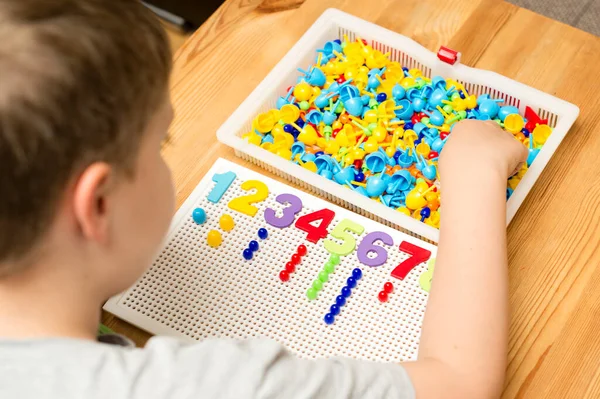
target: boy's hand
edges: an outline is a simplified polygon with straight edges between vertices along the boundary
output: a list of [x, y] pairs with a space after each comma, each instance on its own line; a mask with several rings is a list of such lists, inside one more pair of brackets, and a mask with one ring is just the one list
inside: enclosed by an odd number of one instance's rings
[[463, 120], [455, 125], [440, 157], [439, 167], [442, 185], [445, 177], [451, 178], [459, 176], [466, 178], [473, 174], [480, 176], [480, 172], [484, 174], [492, 173], [499, 174], [502, 179], [507, 178], [518, 171], [527, 158], [528, 152], [525, 146], [517, 140], [508, 132], [502, 130], [496, 123], [491, 121]]
[[506, 242], [506, 180], [527, 158], [527, 149], [509, 133], [504, 131], [494, 122], [466, 120], [456, 124], [442, 152], [439, 165], [443, 211], [435, 271], [423, 325], [419, 349], [419, 361], [405, 365], [419, 398], [499, 398], [503, 390], [508, 342], [509, 310], [508, 301], [508, 268]]

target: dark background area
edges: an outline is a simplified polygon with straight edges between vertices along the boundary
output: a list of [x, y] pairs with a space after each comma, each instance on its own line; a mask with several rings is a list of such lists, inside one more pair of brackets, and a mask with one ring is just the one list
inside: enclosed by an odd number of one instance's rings
[[[507, 0], [510, 2], [520, 6], [594, 34], [600, 35], [600, 0]], [[194, 29], [200, 26], [225, 0], [143, 0], [146, 2], [176, 15], [182, 17], [192, 24], [187, 29]], [[399, 0], [398, 3], [400, 8], [403, 1]]]
[[225, 0], [143, 0], [147, 3], [167, 11], [183, 18], [190, 23], [189, 29], [197, 29], [204, 21], [210, 17]]

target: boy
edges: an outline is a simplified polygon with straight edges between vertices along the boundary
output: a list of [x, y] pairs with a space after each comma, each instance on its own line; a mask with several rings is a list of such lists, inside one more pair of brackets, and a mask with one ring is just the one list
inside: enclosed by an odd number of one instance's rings
[[418, 361], [400, 365], [363, 362], [348, 359], [302, 360], [289, 355], [279, 344], [266, 340], [247, 341], [209, 340], [189, 346], [168, 338], [153, 338], [143, 350], [96, 342], [95, 334], [102, 301], [132, 285], [151, 262], [165, 234], [173, 209], [173, 191], [168, 169], [159, 152], [173, 115], [167, 91], [171, 57], [165, 36], [156, 20], [135, 0], [0, 0], [0, 303], [0, 398], [178, 398], [307, 397], [492, 398], [501, 394], [506, 355], [508, 319], [505, 220], [505, 180], [527, 157], [523, 146], [492, 123], [466, 121], [455, 127], [439, 162], [444, 191], [444, 214], [434, 283], [423, 328]]

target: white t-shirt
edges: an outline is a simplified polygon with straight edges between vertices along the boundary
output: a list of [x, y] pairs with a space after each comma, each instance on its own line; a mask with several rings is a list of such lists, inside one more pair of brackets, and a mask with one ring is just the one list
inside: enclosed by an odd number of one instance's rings
[[36, 398], [65, 399], [101, 399], [266, 398], [395, 398], [406, 399], [415, 397], [414, 390], [407, 374], [402, 366], [340, 358], [317, 360], [306, 360], [295, 357], [274, 341], [260, 340], [239, 341], [222, 339], [212, 339], [193, 344], [186, 344], [172, 338], [155, 337], [142, 349], [76, 339], [0, 340], [0, 399]]

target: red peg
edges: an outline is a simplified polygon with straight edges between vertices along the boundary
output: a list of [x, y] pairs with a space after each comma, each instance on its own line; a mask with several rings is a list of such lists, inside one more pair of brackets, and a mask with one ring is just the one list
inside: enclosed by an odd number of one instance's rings
[[388, 298], [388, 293], [384, 292], [386, 291], [381, 291], [380, 293], [379, 291], [378, 297], [379, 301], [384, 303], [388, 301], [389, 297]]
[[359, 159], [354, 161], [354, 166], [357, 170], [361, 170], [363, 165], [363, 160], [362, 160]]
[[344, 75], [343, 74], [337, 79], [337, 83], [340, 84], [344, 83], [346, 80]]
[[301, 244], [301, 245], [298, 246], [297, 250], [297, 254], [301, 256], [302, 256], [306, 255], [307, 251], [307, 247], [306, 246]]
[[281, 281], [285, 282], [289, 281], [290, 277], [289, 273], [286, 271], [284, 270], [280, 272], [279, 277]]
[[291, 258], [291, 263], [295, 265], [298, 265], [300, 263], [301, 259], [300, 255], [296, 254], [293, 254]]
[[432, 151], [428, 154], [428, 158], [431, 159], [433, 159], [439, 157], [439, 156], [438, 152]]
[[420, 122], [421, 119], [418, 114], [415, 113], [411, 118], [411, 123], [412, 121], [413, 125], [419, 122]]
[[445, 132], [443, 131], [441, 132], [440, 133], [440, 139], [444, 140], [445, 139], [446, 139], [449, 134], [449, 132]]
[[536, 124], [535, 122], [530, 120], [525, 125], [525, 129], [526, 129], [530, 132], [531, 132], [536, 128]]
[[527, 106], [526, 105], [525, 113], [525, 117], [528, 121], [532, 123], [533, 125], [532, 129], [527, 128], [527, 124], [526, 127], [530, 132], [535, 128], [537, 124], [546, 124], [548, 123], [548, 119], [541, 119], [537, 114], [531, 107]]
[[394, 289], [393, 284], [390, 282], [386, 282], [384, 285], [383, 292], [387, 293], [388, 294], [392, 293]]
[[295, 265], [291, 262], [287, 262], [285, 266], [285, 271], [288, 273], [294, 273], [296, 269]]

